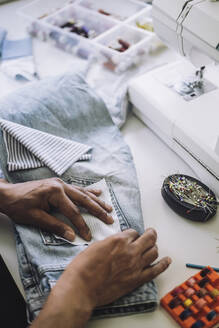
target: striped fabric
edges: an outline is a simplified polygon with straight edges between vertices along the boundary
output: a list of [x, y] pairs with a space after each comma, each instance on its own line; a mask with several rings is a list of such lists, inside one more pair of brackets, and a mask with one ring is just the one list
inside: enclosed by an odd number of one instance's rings
[[67, 169], [77, 161], [82, 160], [90, 160], [92, 155], [88, 153], [91, 149], [91, 147], [80, 143], [62, 138], [34, 129], [25, 126], [1, 119], [0, 120], [0, 127], [2, 130], [7, 153], [7, 167], [9, 171], [13, 171], [25, 169], [39, 168], [40, 167], [47, 166], [59, 176], [63, 174]]

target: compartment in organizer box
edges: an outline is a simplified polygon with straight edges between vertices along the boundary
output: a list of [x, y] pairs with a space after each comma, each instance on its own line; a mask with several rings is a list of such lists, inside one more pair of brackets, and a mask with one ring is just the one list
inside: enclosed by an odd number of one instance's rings
[[74, 33], [64, 32], [61, 29], [54, 26], [52, 27], [47, 24], [41, 24], [37, 21], [34, 21], [28, 28], [30, 34], [38, 38], [43, 41], [47, 41], [53, 45], [65, 51], [79, 56], [85, 59], [87, 59], [90, 55], [94, 54], [95, 48], [92, 42], [82, 37], [81, 37]]
[[128, 22], [131, 26], [139, 28], [140, 30], [144, 30], [150, 32], [154, 32], [153, 26], [152, 11], [152, 6], [148, 5], [147, 6], [143, 11], [142, 11], [138, 14], [128, 20]]
[[145, 8], [145, 7], [144, 3], [140, 3], [136, 1], [130, 0], [110, 0], [106, 1], [100, 0], [82, 0], [78, 2], [80, 5], [90, 9], [91, 10], [98, 12], [102, 12], [103, 16], [108, 14], [109, 14], [108, 18], [109, 17], [122, 21], [126, 20], [129, 17], [135, 14], [141, 10]]
[[[118, 71], [122, 71], [128, 68], [133, 64], [138, 64], [139, 60], [144, 54], [148, 52], [150, 47], [150, 43], [153, 37], [151, 33], [145, 31], [141, 31], [138, 29], [125, 24], [122, 24], [117, 27], [106, 33], [98, 38], [97, 42], [101, 48], [100, 51], [104, 62], [104, 66], [110, 69]], [[129, 43], [130, 47], [122, 53], [111, 48], [117, 48], [117, 45], [120, 46], [118, 40], [122, 40]]]
[[26, 17], [26, 18], [31, 20], [36, 19], [42, 19], [56, 12], [62, 8], [70, 4], [73, 4], [77, 2], [77, 0], [36, 0], [30, 3], [31, 4], [26, 5], [19, 10], [19, 14]]
[[[129, 49], [126, 52], [130, 50], [135, 45], [143, 40], [148, 37], [148, 33], [143, 32], [129, 26], [125, 24], [122, 24], [117, 27], [106, 33], [99, 38], [98, 39], [98, 43], [99, 43], [107, 47], [108, 47], [108, 49], [113, 50], [114, 49], [109, 48], [115, 41], [119, 39], [121, 39], [129, 43], [130, 45]], [[116, 49], [115, 52], [117, 53]]]

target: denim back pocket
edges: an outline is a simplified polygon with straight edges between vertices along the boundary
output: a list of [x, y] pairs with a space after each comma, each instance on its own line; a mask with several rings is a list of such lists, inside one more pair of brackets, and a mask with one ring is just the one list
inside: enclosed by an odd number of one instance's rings
[[[113, 186], [111, 182], [107, 181], [107, 179], [105, 179], [110, 195], [112, 204], [115, 210], [117, 216], [119, 220], [120, 227], [122, 231], [127, 229], [131, 227], [130, 226], [126, 217], [119, 203], [115, 193], [113, 189]], [[74, 244], [67, 240], [52, 233], [40, 230], [41, 237], [44, 244], [50, 246], [54, 246], [65, 245], [74, 246]], [[75, 185], [81, 187], [87, 187], [103, 179], [99, 178], [89, 178], [73, 177], [69, 177], [65, 182], [69, 184]], [[85, 240], [84, 245], [86, 245], [87, 244]]]

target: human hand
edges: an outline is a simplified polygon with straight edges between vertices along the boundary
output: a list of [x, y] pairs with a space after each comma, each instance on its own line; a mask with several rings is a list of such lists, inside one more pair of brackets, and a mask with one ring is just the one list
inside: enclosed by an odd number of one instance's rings
[[2, 212], [10, 217], [15, 223], [35, 226], [54, 233], [61, 236], [69, 241], [73, 241], [75, 237], [75, 233], [70, 226], [59, 220], [50, 214], [51, 209], [56, 209], [68, 218], [78, 230], [81, 237], [88, 241], [92, 238], [91, 233], [82, 216], [79, 211], [78, 204], [88, 210], [88, 212], [107, 224], [113, 224], [113, 218], [108, 214], [112, 211], [112, 207], [98, 198], [102, 191], [90, 188], [86, 189], [64, 183], [61, 179], [53, 178], [27, 182], [23, 183], [11, 184], [4, 182], [0, 182], [0, 194], [1, 192], [0, 207]]
[[91, 315], [92, 312], [95, 307], [111, 303], [120, 297], [130, 292], [144, 283], [153, 279], [166, 270], [171, 262], [170, 257], [165, 257], [155, 264], [152, 263], [158, 258], [158, 250], [156, 244], [157, 235], [155, 229], [147, 229], [145, 233], [140, 237], [136, 231], [130, 229], [109, 237], [102, 241], [95, 242], [84, 251], [77, 255], [68, 266], [52, 290], [43, 308], [31, 327], [36, 328], [44, 327], [49, 328], [55, 327], [60, 328], [64, 327], [69, 328], [73, 327], [78, 328], [83, 328]]
[[105, 240], [97, 242], [93, 244], [75, 258], [69, 265], [60, 280], [60, 284], [71, 281], [71, 274], [77, 282], [76, 274], [82, 281], [81, 285], [85, 285], [87, 297], [93, 305], [93, 307], [104, 305], [110, 303], [146, 282], [150, 281], [166, 270], [171, 262], [170, 257], [165, 257], [155, 264], [152, 263], [158, 258], [158, 248], [156, 244], [157, 236], [155, 229], [147, 229], [143, 235], [139, 236], [135, 230], [130, 229], [107, 238]]

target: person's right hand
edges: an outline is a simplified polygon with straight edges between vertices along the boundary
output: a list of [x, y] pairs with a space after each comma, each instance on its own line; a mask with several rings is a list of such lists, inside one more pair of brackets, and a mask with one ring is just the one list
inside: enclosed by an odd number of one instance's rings
[[131, 229], [114, 235], [102, 241], [95, 243], [89, 247], [72, 261], [64, 274], [65, 279], [75, 271], [83, 280], [85, 285], [95, 306], [98, 306], [110, 303], [143, 284], [153, 279], [166, 270], [171, 262], [171, 258], [165, 257], [155, 264], [152, 263], [158, 258], [158, 248], [156, 244], [157, 234], [155, 230], [150, 228], [141, 236], [135, 231]]
[[156, 263], [153, 262], [158, 258], [158, 249], [156, 244], [157, 236], [156, 231], [150, 228], [146, 230], [144, 234], [139, 236], [137, 232], [131, 229], [118, 233], [103, 240], [94, 243], [74, 258], [53, 288], [45, 305], [39, 316], [33, 323], [33, 328], [50, 327], [80, 328], [84, 327], [92, 312], [95, 307], [108, 304], [114, 301], [145, 283], [150, 281], [166, 270], [171, 262], [170, 257], [164, 257]]

